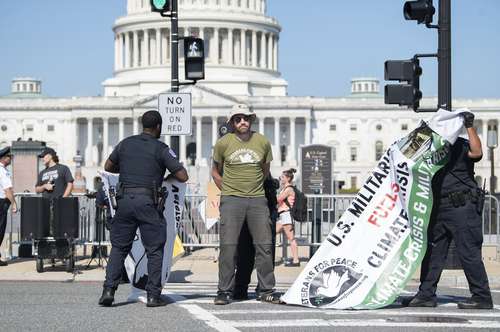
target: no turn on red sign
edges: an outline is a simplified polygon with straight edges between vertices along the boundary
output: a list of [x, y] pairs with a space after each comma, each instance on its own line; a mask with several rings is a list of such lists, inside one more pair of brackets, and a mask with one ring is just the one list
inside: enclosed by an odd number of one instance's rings
[[159, 94], [158, 99], [158, 110], [162, 117], [162, 135], [170, 135], [174, 136], [181, 135], [192, 135], [192, 118], [191, 95], [190, 93], [166, 93], [164, 94]]

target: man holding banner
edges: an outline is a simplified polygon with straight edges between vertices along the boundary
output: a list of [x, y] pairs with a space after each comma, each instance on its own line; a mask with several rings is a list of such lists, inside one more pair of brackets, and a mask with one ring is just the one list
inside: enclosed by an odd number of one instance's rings
[[105, 171], [113, 173], [119, 173], [119, 183], [117, 193], [117, 209], [111, 227], [111, 240], [112, 248], [106, 271], [106, 278], [99, 304], [103, 306], [111, 306], [114, 301], [114, 294], [121, 279], [123, 262], [130, 251], [138, 228], [147, 254], [147, 261], [148, 278], [146, 286], [148, 307], [155, 307], [167, 305], [160, 297], [162, 288], [162, 271], [163, 253], [166, 240], [166, 225], [163, 218], [163, 205], [158, 198], [159, 188], [162, 184], [166, 169], [180, 182], [185, 182], [189, 179], [186, 170], [176, 159], [168, 146], [158, 140], [161, 133], [162, 120], [159, 111], [148, 111], [142, 116], [143, 134], [127, 137], [117, 145], [105, 163]]
[[482, 157], [481, 142], [473, 126], [474, 116], [471, 112], [463, 112], [463, 117], [468, 139], [460, 138], [452, 146], [448, 163], [437, 175], [433, 184], [433, 192], [435, 199], [435, 204], [428, 233], [429, 244], [421, 268], [419, 293], [406, 304], [411, 307], [436, 307], [436, 289], [444, 266], [449, 245], [453, 238], [455, 242], [457, 250], [472, 296], [468, 301], [458, 303], [458, 307], [462, 309], [492, 309], [493, 305], [486, 272], [482, 259], [481, 249], [483, 240], [481, 215], [484, 201], [484, 194], [474, 180], [474, 163], [479, 161]]

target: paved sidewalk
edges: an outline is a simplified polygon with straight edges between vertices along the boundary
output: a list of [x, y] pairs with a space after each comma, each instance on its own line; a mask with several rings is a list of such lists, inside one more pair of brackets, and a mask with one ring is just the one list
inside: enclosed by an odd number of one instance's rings
[[[35, 267], [35, 261], [32, 259], [17, 259], [13, 261], [10, 261], [8, 267], [0, 267], [0, 281], [63, 281], [67, 282], [78, 281], [82, 282], [97, 281], [102, 281], [104, 278], [104, 268], [96, 266], [97, 262], [93, 261], [89, 269], [85, 268], [90, 259], [77, 260], [76, 269], [74, 273], [66, 273], [64, 266], [60, 263], [56, 264], [56, 267], [46, 266], [46, 272], [42, 273], [37, 273]], [[173, 267], [170, 282], [179, 283], [186, 282], [190, 283], [201, 282], [217, 282], [218, 278], [218, 265], [216, 261], [217, 253], [214, 249], [202, 249], [194, 252], [178, 260]], [[277, 263], [275, 272], [278, 284], [289, 284], [293, 282], [308, 262], [302, 260], [301, 267], [285, 267], [282, 263]], [[467, 287], [468, 285], [462, 270], [444, 270], [442, 276], [439, 286], [446, 287]], [[490, 284], [492, 288], [500, 289], [500, 262], [490, 260], [485, 262]], [[418, 270], [410, 283], [411, 284], [418, 284]], [[255, 271], [252, 277], [252, 281], [256, 282]]]

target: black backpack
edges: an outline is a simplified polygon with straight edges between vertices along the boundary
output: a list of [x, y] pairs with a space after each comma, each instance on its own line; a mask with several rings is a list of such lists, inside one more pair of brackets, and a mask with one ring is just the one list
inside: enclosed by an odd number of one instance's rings
[[295, 221], [299, 222], [303, 222], [307, 221], [308, 214], [307, 203], [307, 197], [304, 193], [299, 190], [294, 186], [289, 186], [293, 188], [295, 194], [295, 198], [294, 205], [290, 206], [287, 199], [285, 199], [285, 203], [290, 209], [291, 216]]

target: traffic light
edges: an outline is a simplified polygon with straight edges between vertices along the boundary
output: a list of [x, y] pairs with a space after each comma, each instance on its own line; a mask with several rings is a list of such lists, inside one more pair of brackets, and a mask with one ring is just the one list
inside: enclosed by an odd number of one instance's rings
[[394, 80], [405, 83], [401, 84], [389, 84], [385, 86], [384, 95], [386, 104], [397, 104], [401, 106], [407, 106], [412, 107], [415, 111], [419, 108], [422, 95], [419, 86], [420, 77], [422, 73], [422, 69], [417, 58], [407, 60], [389, 60], [385, 62], [385, 66], [384, 77], [386, 81]]
[[185, 67], [185, 79], [190, 80], [197, 81], [205, 78], [205, 62], [204, 43], [203, 39], [192, 37], [184, 37], [184, 45]]
[[415, 1], [407, 1], [404, 5], [404, 16], [406, 20], [416, 20], [420, 24], [422, 23], [429, 24], [432, 22], [435, 11], [432, 0], [419, 0]]
[[170, 11], [170, 0], [150, 0], [151, 7], [151, 11], [154, 12], [159, 12], [161, 13]]

